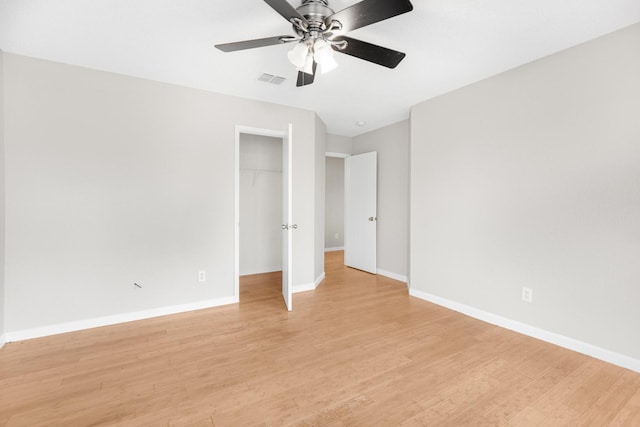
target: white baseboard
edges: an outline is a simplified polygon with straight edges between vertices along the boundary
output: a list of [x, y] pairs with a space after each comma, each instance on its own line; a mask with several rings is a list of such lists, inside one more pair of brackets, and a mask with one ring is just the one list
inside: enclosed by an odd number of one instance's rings
[[640, 360], [624, 355], [587, 343], [552, 332], [535, 327], [463, 304], [420, 291], [413, 289], [409, 289], [410, 295], [456, 311], [474, 318], [544, 341], [569, 349], [621, 367], [635, 371], [640, 373]]
[[344, 246], [339, 246], [341, 247], [333, 247], [325, 248], [325, 252], [342, 251], [344, 250]]
[[280, 266], [275, 266], [268, 268], [259, 269], [253, 270], [252, 269], [245, 271], [240, 271], [239, 275], [241, 276], [259, 274], [270, 273], [275, 272], [282, 271], [282, 265], [278, 265]]
[[5, 335], [6, 342], [14, 342], [64, 333], [128, 322], [191, 311], [238, 303], [238, 297], [225, 297], [191, 303], [159, 308], [143, 311], [128, 313], [70, 322], [13, 332], [6, 332]]
[[308, 291], [315, 290], [315, 285], [312, 283], [306, 283], [308, 284], [303, 284], [297, 285], [292, 288], [292, 293], [296, 293]]
[[320, 274], [320, 275], [315, 281], [314, 283], [303, 284], [294, 286], [291, 293], [295, 293], [308, 291], [315, 290], [324, 279], [325, 277], [325, 272], [324, 272]]
[[379, 269], [377, 269], [377, 274], [396, 280], [406, 283], [407, 283], [407, 276], [405, 276], [390, 272], [385, 270]]

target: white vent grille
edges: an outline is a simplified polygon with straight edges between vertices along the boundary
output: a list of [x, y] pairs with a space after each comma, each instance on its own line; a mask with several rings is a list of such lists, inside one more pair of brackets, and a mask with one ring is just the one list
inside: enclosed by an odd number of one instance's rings
[[260, 81], [278, 85], [285, 81], [287, 79], [284, 77], [270, 74], [264, 73], [257, 79]]

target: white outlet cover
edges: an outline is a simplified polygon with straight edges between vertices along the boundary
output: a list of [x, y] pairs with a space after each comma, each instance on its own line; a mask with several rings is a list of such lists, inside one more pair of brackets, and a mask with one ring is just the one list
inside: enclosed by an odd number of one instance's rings
[[521, 299], [525, 302], [532, 303], [533, 297], [533, 290], [530, 288], [526, 287], [522, 287]]
[[204, 270], [202, 270], [198, 272], [198, 280], [199, 282], [203, 282], [206, 281], [206, 271]]

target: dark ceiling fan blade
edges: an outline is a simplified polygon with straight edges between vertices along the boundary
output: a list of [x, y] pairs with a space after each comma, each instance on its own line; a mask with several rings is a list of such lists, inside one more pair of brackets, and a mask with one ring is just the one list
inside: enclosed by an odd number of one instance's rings
[[307, 27], [308, 23], [307, 19], [300, 14], [292, 5], [285, 0], [264, 0], [265, 2], [288, 21], [292, 23], [292, 19], [297, 19]]
[[304, 73], [306, 72], [300, 71], [298, 73], [297, 82], [296, 87], [300, 87], [312, 84], [314, 81], [315, 76], [317, 67], [317, 64], [314, 60], [312, 68], [312, 74]]
[[413, 10], [413, 6], [409, 0], [363, 0], [328, 17], [324, 20], [328, 27], [332, 21], [337, 20], [342, 24], [342, 29], [335, 32], [341, 34], [393, 17]]
[[225, 52], [231, 52], [241, 50], [256, 48], [287, 43], [293, 42], [298, 40], [298, 38], [291, 36], [286, 35], [284, 36], [278, 36], [259, 39], [249, 40], [237, 42], [222, 44], [215, 45], [216, 48]]
[[390, 68], [394, 68], [403, 60], [406, 55], [404, 53], [344, 36], [337, 36], [330, 41], [335, 42], [345, 41], [347, 44], [345, 48], [341, 49], [337, 47], [332, 47], [337, 52], [339, 52], [368, 61], [376, 64]]

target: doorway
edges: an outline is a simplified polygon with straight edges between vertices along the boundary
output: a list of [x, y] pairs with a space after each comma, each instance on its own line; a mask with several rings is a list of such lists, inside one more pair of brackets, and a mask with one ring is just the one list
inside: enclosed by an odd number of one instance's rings
[[282, 271], [282, 232], [281, 228], [282, 206], [282, 139], [260, 135], [240, 134], [239, 160], [240, 198], [240, 265], [240, 276], [277, 272]]
[[344, 159], [349, 155], [339, 155], [331, 153], [326, 154], [325, 211], [325, 252], [344, 251]]
[[292, 128], [290, 124], [286, 131], [280, 131], [236, 126], [235, 151], [235, 239], [234, 262], [235, 298], [240, 301], [240, 276], [268, 273], [281, 274], [281, 293], [288, 311], [292, 309], [291, 285], [292, 248], [292, 237], [289, 225], [292, 212], [291, 193], [292, 186], [290, 170], [292, 166], [291, 145]]

